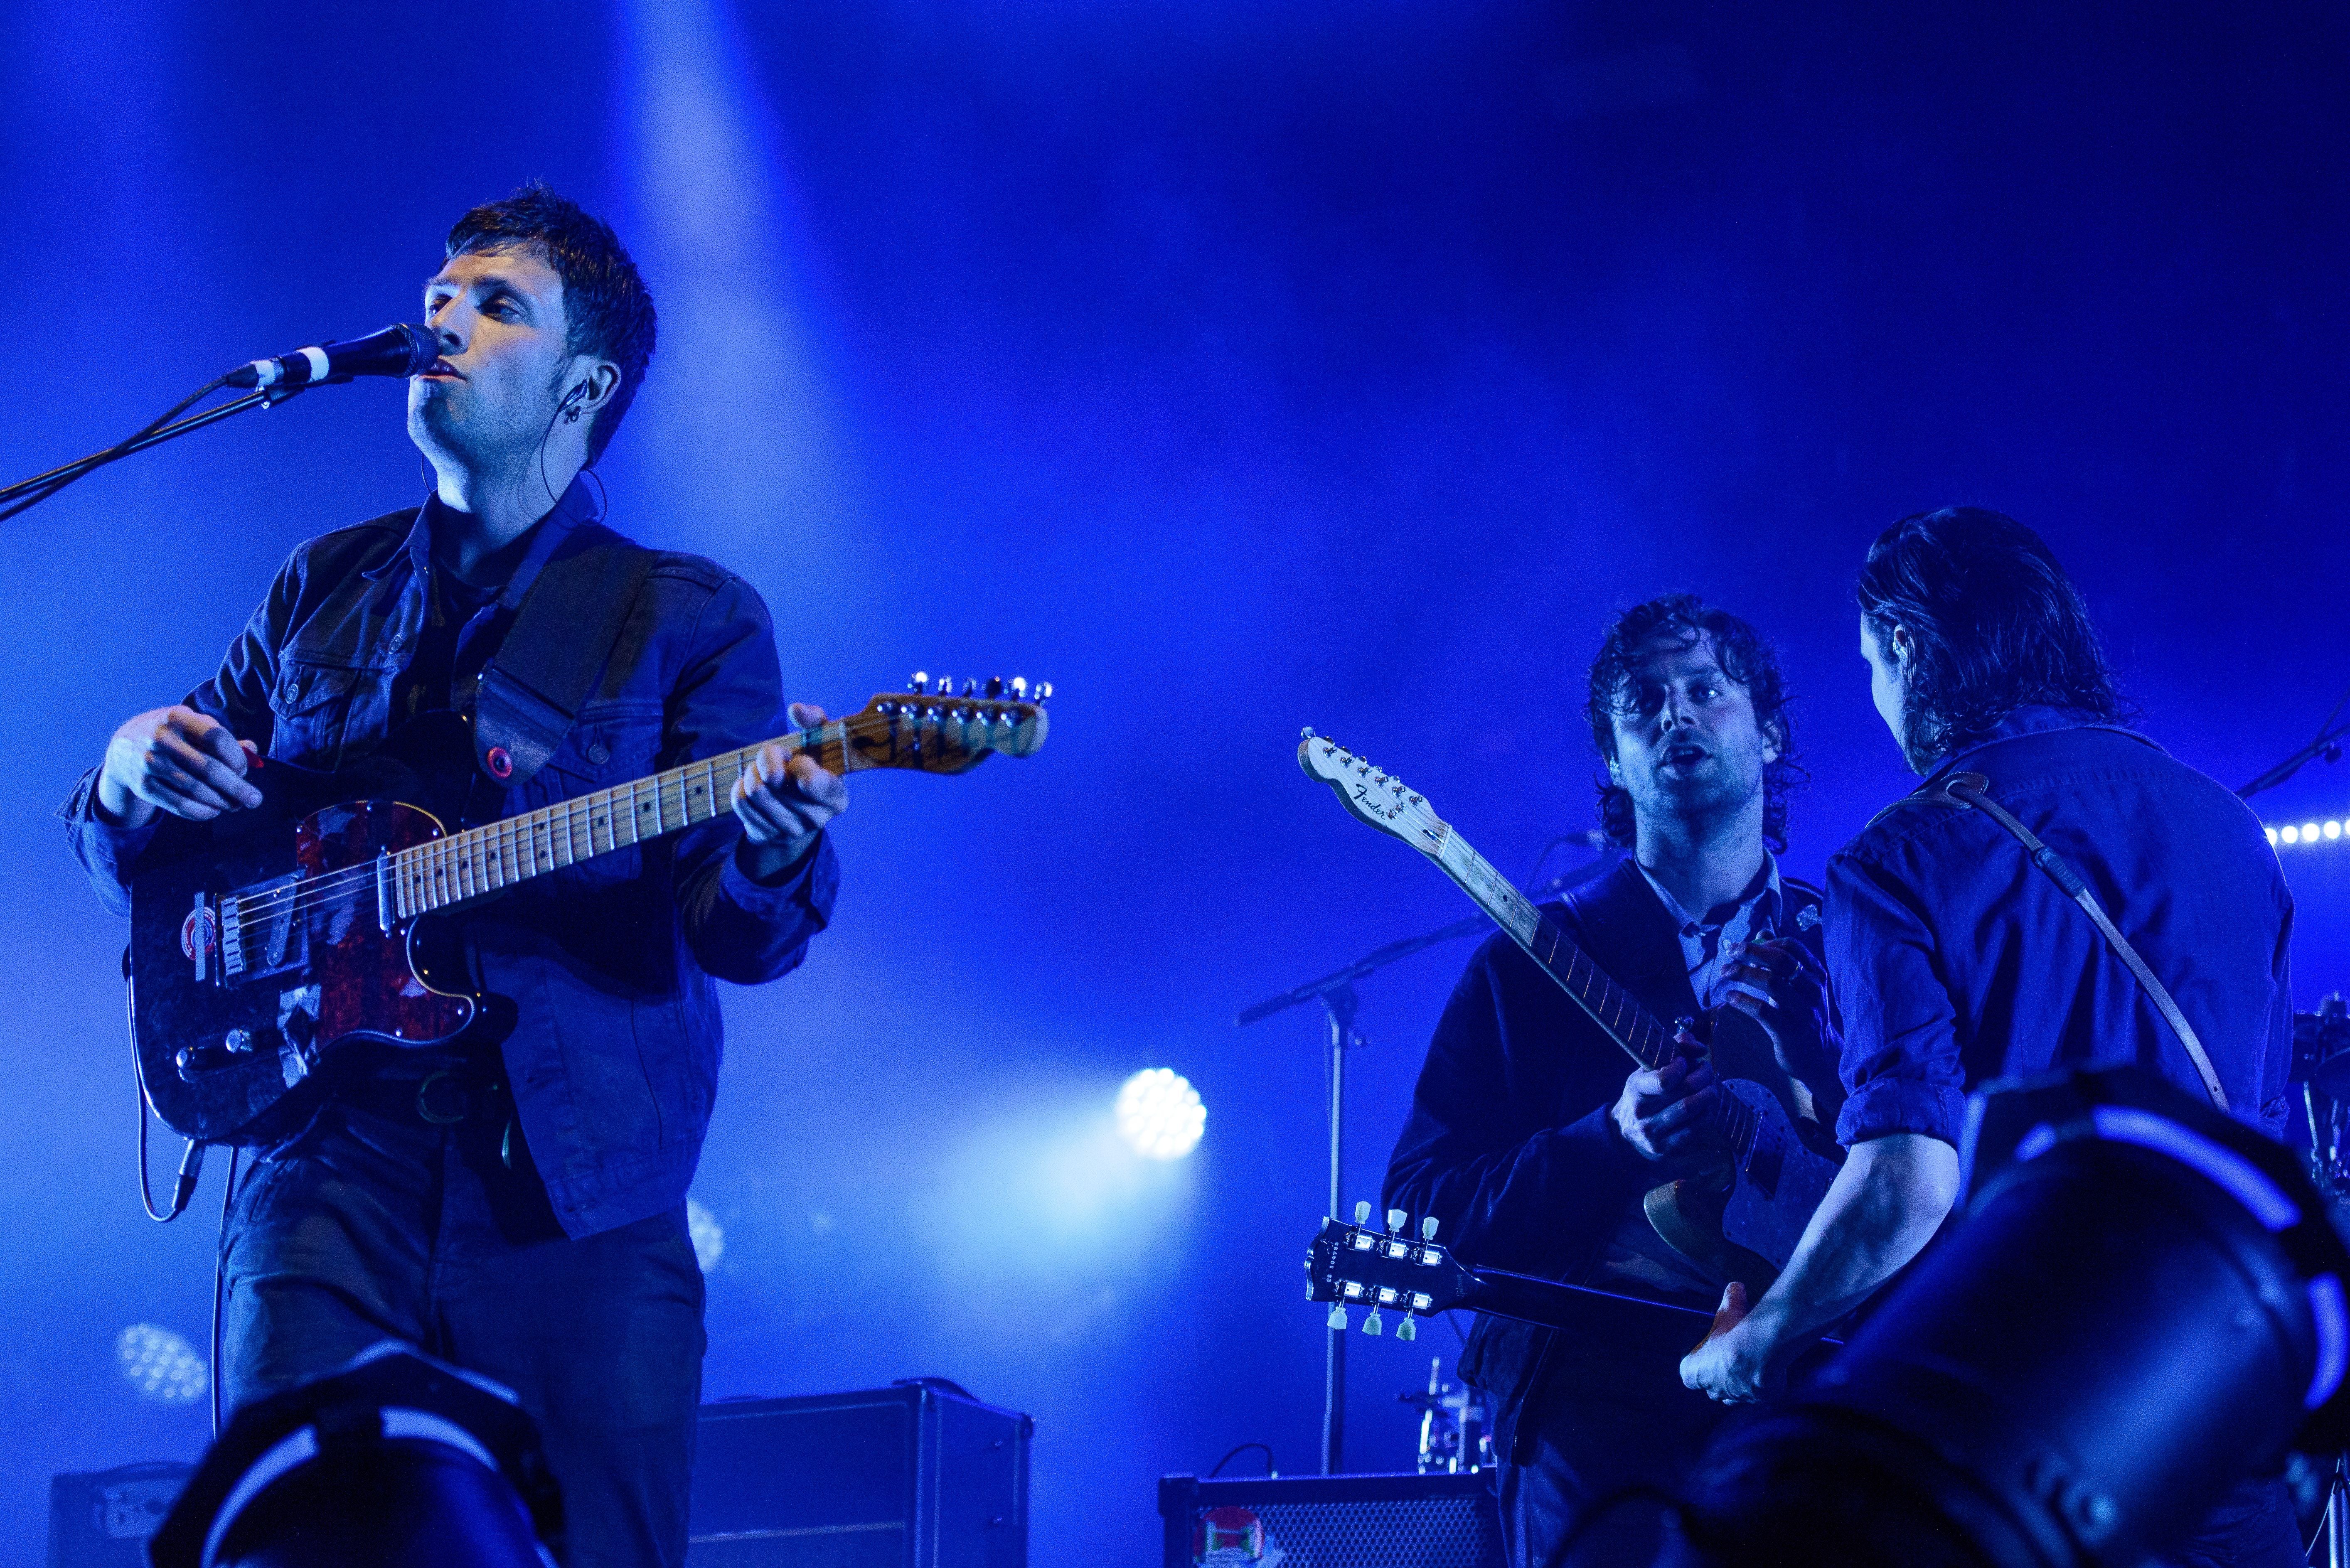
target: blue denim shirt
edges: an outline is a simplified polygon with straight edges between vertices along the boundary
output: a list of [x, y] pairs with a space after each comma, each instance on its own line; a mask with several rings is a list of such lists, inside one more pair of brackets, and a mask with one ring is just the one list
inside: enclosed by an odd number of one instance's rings
[[[793, 970], [830, 915], [838, 873], [827, 838], [776, 886], [756, 884], [738, 864], [739, 824], [728, 815], [523, 883], [463, 917], [468, 941], [486, 987], [517, 1003], [519, 1023], [501, 1045], [525, 1136], [567, 1233], [581, 1237], [678, 1207], [690, 1183], [708, 1123], [721, 1054], [722, 1021], [712, 977], [747, 985]], [[296, 547], [215, 674], [185, 700], [274, 757], [324, 769], [362, 753], [389, 732], [393, 689], [425, 621], [433, 503], [315, 538]], [[562, 746], [529, 781], [507, 790], [501, 815], [513, 815], [785, 732], [773, 626], [760, 597], [740, 579], [699, 556], [660, 554], [602, 676]], [[109, 908], [128, 913], [126, 885], [158, 833], [178, 830], [172, 818], [122, 831], [95, 819], [93, 769], [63, 808], [71, 845]], [[540, 569], [577, 545], [589, 511], [577, 482], [538, 527], [511, 580], [468, 633], [500, 638]]]
[[[2202, 1099], [2201, 1084], [2183, 1048], [2084, 912], [2028, 860], [2020, 844], [1981, 813], [1924, 804], [1915, 795], [1886, 810], [1828, 863], [1827, 957], [1843, 1032], [1842, 1075], [1850, 1092], [1837, 1132], [1846, 1145], [1904, 1131], [1959, 1142], [1966, 1095], [1990, 1078], [2037, 1075], [2077, 1064], [2140, 1064]], [[2253, 814], [2225, 788], [2139, 737], [2057, 709], [2030, 708], [2014, 713], [1988, 738], [1949, 759], [1924, 787], [1958, 770], [1987, 775], [1990, 795], [2079, 867], [2102, 906], [2173, 994], [2211, 1058], [2235, 1116], [2273, 1136], [2282, 1127], [2292, 1036], [2288, 951], [2293, 906], [2272, 850]]]

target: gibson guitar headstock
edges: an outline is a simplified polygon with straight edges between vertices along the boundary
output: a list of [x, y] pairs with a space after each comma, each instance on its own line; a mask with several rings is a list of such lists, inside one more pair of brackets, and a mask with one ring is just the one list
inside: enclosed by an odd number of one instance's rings
[[905, 692], [877, 693], [863, 709], [841, 721], [847, 767], [889, 766], [947, 775], [967, 772], [993, 753], [1017, 757], [1030, 755], [1043, 745], [1048, 729], [1045, 704], [1053, 692], [1049, 682], [1039, 682], [1032, 689], [1024, 678], [965, 680], [958, 692], [951, 677], [917, 671]]
[[1327, 1326], [1344, 1331], [1350, 1305], [1367, 1306], [1362, 1331], [1376, 1336], [1383, 1332], [1382, 1308], [1398, 1312], [1397, 1338], [1407, 1342], [1416, 1337], [1415, 1319], [1462, 1304], [1478, 1288], [1474, 1275], [1434, 1241], [1439, 1223], [1432, 1216], [1422, 1220], [1416, 1237], [1404, 1231], [1408, 1216], [1400, 1210], [1388, 1210], [1386, 1231], [1370, 1226], [1371, 1206], [1364, 1201], [1356, 1206], [1356, 1224], [1326, 1219], [1305, 1257], [1309, 1302], [1331, 1303]]
[[1450, 829], [1421, 795], [1393, 776], [1326, 737], [1319, 736], [1309, 727], [1304, 731], [1298, 750], [1298, 763], [1306, 774], [1329, 785], [1350, 814], [1365, 824], [1401, 838], [1430, 856], [1437, 855]]

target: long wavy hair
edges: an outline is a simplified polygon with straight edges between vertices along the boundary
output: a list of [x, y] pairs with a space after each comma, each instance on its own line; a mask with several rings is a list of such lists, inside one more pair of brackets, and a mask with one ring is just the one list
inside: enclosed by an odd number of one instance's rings
[[[1763, 840], [1776, 852], [1785, 852], [1790, 793], [1809, 777], [1796, 763], [1786, 682], [1776, 651], [1750, 623], [1690, 594], [1667, 595], [1621, 611], [1608, 626], [1600, 649], [1590, 667], [1586, 711], [1596, 749], [1606, 762], [1617, 761], [1613, 720], [1624, 708], [1625, 695], [1660, 639], [1683, 650], [1702, 639], [1710, 644], [1723, 673], [1747, 690], [1760, 731], [1776, 745], [1780, 756], [1764, 767]], [[1618, 846], [1630, 848], [1636, 841], [1634, 808], [1629, 794], [1603, 773], [1596, 780], [1597, 807], [1603, 831]]]
[[1858, 607], [1881, 643], [1889, 645], [1896, 626], [1907, 630], [1914, 653], [1905, 666], [1905, 710], [1900, 742], [1910, 764], [1921, 773], [1987, 733], [2020, 707], [2042, 705], [2067, 708], [2110, 722], [2126, 712], [2084, 598], [2042, 539], [2027, 526], [1994, 510], [1960, 506], [1905, 517], [1882, 532], [1869, 550], [1855, 590]]

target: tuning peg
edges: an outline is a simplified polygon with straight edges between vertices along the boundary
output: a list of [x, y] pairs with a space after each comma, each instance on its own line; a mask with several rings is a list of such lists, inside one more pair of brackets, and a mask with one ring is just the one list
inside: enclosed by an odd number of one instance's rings
[[977, 696], [978, 687], [978, 681], [974, 679], [967, 679], [963, 685], [962, 696], [967, 700]]
[[1035, 690], [1035, 701], [1041, 705], [1049, 700], [1053, 693], [1053, 685], [1048, 681], [1039, 681]]
[[1420, 1233], [1424, 1241], [1433, 1243], [1439, 1229], [1439, 1221], [1436, 1216], [1430, 1215], [1423, 1219], [1420, 1228]]
[[1341, 1303], [1336, 1303], [1332, 1306], [1326, 1321], [1327, 1328], [1343, 1333], [1349, 1326], [1345, 1306]]
[[992, 676], [986, 683], [985, 696], [992, 701], [1000, 699], [1003, 693], [1004, 682], [1001, 676]]
[[1367, 1200], [1360, 1200], [1356, 1204], [1354, 1211], [1355, 1220], [1357, 1226], [1368, 1225], [1371, 1214], [1371, 1204]]
[[908, 688], [909, 691], [917, 694], [923, 694], [927, 693], [928, 677], [926, 672], [918, 670], [911, 676]]
[[1367, 1313], [1362, 1324], [1362, 1330], [1367, 1335], [1377, 1336], [1381, 1334], [1383, 1326], [1381, 1314], [1375, 1304]]
[[1301, 729], [1301, 740], [1311, 740], [1315, 738], [1315, 729], [1309, 725]]
[[1028, 693], [1027, 683], [1024, 677], [1016, 676], [1012, 679], [1011, 685], [1012, 693], [1015, 701], [1025, 701]]
[[1408, 1218], [1406, 1211], [1399, 1209], [1390, 1209], [1386, 1212], [1387, 1227], [1390, 1232], [1399, 1232]]
[[932, 694], [942, 696], [951, 696], [953, 691], [952, 677], [941, 673], [936, 680]]
[[1405, 1314], [1398, 1325], [1395, 1337], [1400, 1342], [1408, 1343], [1415, 1340], [1417, 1336], [1416, 1323], [1410, 1314]]

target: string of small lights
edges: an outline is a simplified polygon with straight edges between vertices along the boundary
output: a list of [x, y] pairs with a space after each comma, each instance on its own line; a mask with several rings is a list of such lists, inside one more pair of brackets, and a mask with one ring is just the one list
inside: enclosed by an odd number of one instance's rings
[[2271, 846], [2312, 846], [2324, 843], [2340, 843], [2350, 829], [2350, 818], [2310, 820], [2297, 825], [2273, 826], [2266, 827], [2266, 836]]

